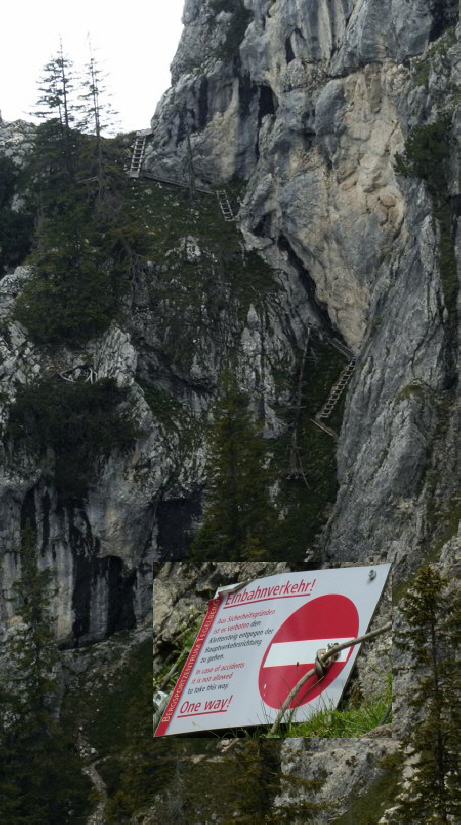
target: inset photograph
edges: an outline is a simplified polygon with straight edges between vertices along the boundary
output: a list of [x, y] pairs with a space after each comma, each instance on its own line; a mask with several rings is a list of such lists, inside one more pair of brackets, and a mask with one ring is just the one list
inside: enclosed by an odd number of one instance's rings
[[336, 736], [354, 737], [385, 723], [391, 717], [391, 606], [388, 581], [391, 565], [348, 566], [317, 570], [296, 570], [284, 562], [207, 563], [169, 563], [160, 567], [154, 580], [154, 694], [154, 738], [175, 735], [244, 736], [324, 736], [327, 728], [337, 726]]

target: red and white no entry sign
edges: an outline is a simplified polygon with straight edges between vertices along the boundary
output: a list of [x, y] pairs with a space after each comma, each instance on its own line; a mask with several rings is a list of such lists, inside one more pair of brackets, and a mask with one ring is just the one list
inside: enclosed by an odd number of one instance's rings
[[[365, 633], [386, 581], [390, 564], [374, 566], [285, 573], [221, 589], [209, 604], [209, 609], [180, 677], [156, 729], [155, 736], [241, 727], [272, 722], [291, 689], [313, 667], [317, 652], [331, 643], [342, 643]], [[330, 665], [322, 678], [311, 677], [291, 703], [293, 721], [301, 721], [325, 705], [337, 706], [358, 652], [359, 644], [342, 651], [339, 659]]]
[[[329, 594], [307, 603], [289, 616], [282, 625], [270, 643], [263, 658], [259, 674], [259, 688], [263, 701], [272, 708], [279, 709], [287, 697], [289, 692], [306, 673], [313, 668], [318, 649], [326, 648], [328, 643], [341, 643], [357, 636], [359, 627], [359, 615], [354, 603], [347, 597], [336, 594]], [[311, 701], [321, 693], [340, 675], [353, 652], [353, 647], [343, 651], [340, 659], [332, 663], [321, 680], [316, 676], [311, 677], [304, 685], [299, 695], [293, 698], [290, 707], [297, 707]]]

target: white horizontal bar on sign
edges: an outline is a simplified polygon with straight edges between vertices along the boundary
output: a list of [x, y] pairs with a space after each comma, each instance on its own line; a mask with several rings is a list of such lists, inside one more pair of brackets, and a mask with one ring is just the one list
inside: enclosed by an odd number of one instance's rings
[[[318, 649], [326, 648], [328, 644], [341, 644], [350, 640], [350, 638], [335, 638], [333, 639], [315, 639], [278, 643], [273, 644], [263, 667], [268, 667], [285, 666], [301, 664], [314, 664]], [[340, 651], [339, 658], [334, 661], [342, 662], [346, 661], [350, 648]]]

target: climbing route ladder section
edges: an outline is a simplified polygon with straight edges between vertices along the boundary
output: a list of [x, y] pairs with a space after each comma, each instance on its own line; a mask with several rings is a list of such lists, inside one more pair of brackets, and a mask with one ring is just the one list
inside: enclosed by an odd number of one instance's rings
[[[205, 185], [196, 185], [193, 175], [193, 166], [191, 162], [190, 169], [189, 180], [185, 179], [181, 180], [151, 171], [142, 170], [142, 168], [147, 140], [152, 134], [151, 128], [137, 131], [133, 148], [130, 167], [127, 170], [130, 177], [137, 179], [141, 178], [150, 179], [160, 183], [191, 190], [192, 197], [197, 192], [211, 195], [215, 194], [215, 190]], [[216, 194], [221, 211], [225, 221], [236, 221], [229, 199], [226, 189], [216, 190]], [[190, 140], [188, 143], [190, 150]]]
[[235, 221], [235, 217], [232, 210], [226, 190], [222, 189], [216, 191], [216, 195], [225, 221]]
[[341, 373], [338, 379], [331, 388], [328, 398], [315, 417], [312, 421], [321, 429], [332, 437], [337, 439], [339, 435], [326, 425], [326, 421], [329, 417], [336, 406], [340, 398], [354, 371], [356, 363], [355, 357], [352, 357]]
[[327, 400], [315, 417], [318, 419], [323, 420], [328, 418], [337, 404], [343, 391], [350, 379], [355, 367], [355, 359], [352, 359], [343, 370], [339, 378], [332, 387]]
[[142, 130], [137, 132], [134, 145], [129, 174], [131, 178], [139, 178], [141, 171], [142, 163], [144, 155], [147, 137], [152, 133], [150, 129]]

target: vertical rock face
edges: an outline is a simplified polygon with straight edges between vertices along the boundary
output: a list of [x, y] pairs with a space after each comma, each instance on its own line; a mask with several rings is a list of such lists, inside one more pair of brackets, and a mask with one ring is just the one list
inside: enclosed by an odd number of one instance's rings
[[[165, 95], [152, 121], [153, 137], [146, 169], [180, 168], [185, 156], [185, 133], [189, 131], [195, 171], [205, 181], [248, 179], [239, 217], [246, 244], [258, 251], [290, 280], [301, 272], [310, 289], [311, 303], [357, 355], [357, 368], [350, 387], [338, 451], [340, 493], [325, 536], [324, 551], [327, 559], [358, 560], [374, 556], [398, 561], [401, 569], [409, 568], [430, 542], [438, 521], [450, 517], [454, 472], [451, 391], [453, 384], [453, 334], [440, 265], [440, 228], [434, 214], [434, 203], [423, 183], [397, 176], [393, 164], [411, 130], [446, 113], [453, 116], [456, 60], [454, 3], [362, 1], [358, 2], [247, 2], [186, 2], [182, 40], [173, 65], [173, 88]], [[439, 480], [441, 461], [447, 481]]]
[[[139, 622], [149, 610], [152, 559], [183, 558], [199, 517], [204, 471], [206, 417], [221, 368], [230, 362], [256, 407], [265, 411], [268, 438], [284, 432], [283, 409], [292, 404], [297, 368], [308, 334], [344, 342], [356, 358], [338, 445], [338, 496], [319, 546], [324, 562], [393, 560], [402, 573], [416, 565], [452, 517], [453, 463], [452, 437], [453, 333], [440, 259], [440, 227], [425, 183], [395, 175], [394, 162], [411, 130], [454, 109], [456, 49], [453, 34], [453, 4], [415, 0], [185, 0], [183, 36], [172, 66], [173, 83], [155, 112], [142, 171], [189, 185], [191, 164], [197, 185], [229, 185], [242, 236], [230, 235], [212, 195], [203, 196], [191, 224], [177, 189], [151, 185], [161, 211], [148, 220], [160, 252], [144, 271], [135, 273], [121, 316], [105, 334], [78, 352], [65, 347], [36, 347], [8, 313], [29, 271], [20, 269], [1, 280], [2, 421], [5, 426], [17, 386], [40, 377], [93, 368], [96, 378], [113, 377], [119, 386], [129, 387], [141, 433], [132, 451], [116, 451], [98, 465], [98, 475], [85, 500], [63, 507], [47, 468], [53, 455], [33, 456], [4, 438], [0, 481], [0, 530], [5, 596], [19, 573], [17, 551], [21, 522], [33, 515], [42, 549], [41, 564], [56, 570], [56, 628], [63, 644], [87, 642]], [[234, 244], [234, 280], [226, 280], [211, 229], [224, 251]], [[1, 139], [10, 154], [12, 129], [0, 126]], [[12, 603], [3, 602], [3, 618], [12, 617]]]
[[[413, 91], [408, 70], [401, 64], [428, 47], [433, 20], [429, 2], [337, 2], [280, 2], [272, 3], [186, 3], [184, 15], [185, 30], [172, 68], [174, 85], [160, 104], [152, 122], [154, 135], [146, 168], [178, 174], [185, 164], [186, 133], [190, 131], [195, 171], [206, 181], [250, 178], [240, 218], [247, 242], [264, 249], [272, 265], [287, 269], [286, 254], [280, 254], [280, 242], [300, 259], [315, 282], [317, 299], [328, 307], [329, 317], [351, 347], [357, 350], [364, 336], [373, 288], [384, 262], [388, 265], [396, 248], [406, 245], [405, 202], [393, 169], [394, 154], [402, 149], [408, 126], [408, 97]], [[425, 114], [421, 99], [411, 113], [415, 123]]]
[[128, 335], [114, 328], [85, 352], [72, 352], [64, 348], [35, 347], [28, 342], [24, 329], [17, 323], [8, 321], [11, 302], [29, 276], [28, 269], [21, 268], [1, 281], [2, 304], [0, 314], [4, 336], [1, 340], [2, 419], [3, 439], [1, 450], [0, 514], [0, 546], [2, 553], [2, 583], [5, 599], [0, 604], [2, 626], [8, 625], [16, 607], [7, 600], [13, 592], [13, 583], [20, 577], [19, 548], [21, 531], [28, 523], [36, 534], [39, 549], [39, 566], [53, 570], [55, 592], [53, 609], [58, 639], [63, 644], [81, 644], [104, 637], [118, 630], [131, 628], [151, 610], [151, 566], [146, 549], [151, 524], [147, 516], [152, 506], [151, 497], [144, 501], [130, 484], [139, 450], [130, 455], [113, 456], [106, 461], [97, 481], [84, 500], [71, 502], [63, 499], [53, 480], [53, 454], [50, 449], [40, 455], [27, 449], [27, 442], [19, 446], [6, 432], [9, 411], [18, 387], [54, 375], [75, 375], [79, 369], [84, 373], [90, 359], [98, 378], [115, 377], [121, 385], [132, 383], [137, 358]]

